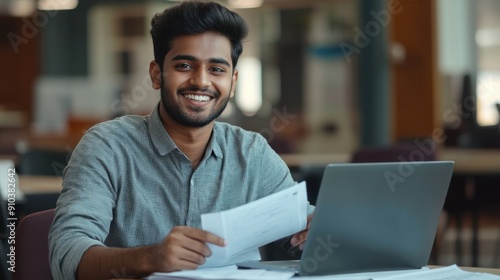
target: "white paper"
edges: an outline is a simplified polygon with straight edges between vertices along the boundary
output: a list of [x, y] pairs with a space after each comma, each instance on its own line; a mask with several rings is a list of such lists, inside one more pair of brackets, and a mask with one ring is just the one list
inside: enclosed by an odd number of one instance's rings
[[395, 280], [399, 279], [412, 280], [446, 280], [450, 279], [471, 280], [500, 280], [500, 276], [490, 274], [465, 271], [454, 265], [426, 270], [410, 273], [387, 277], [377, 277], [372, 280]]
[[340, 274], [320, 276], [307, 276], [295, 277], [292, 279], [311, 280], [368, 280], [379, 279], [375, 277], [378, 277], [400, 275], [412, 272], [423, 270], [428, 270], [428, 268], [424, 267], [420, 269], [396, 270], [386, 271], [366, 272], [356, 273]]
[[293, 278], [294, 272], [273, 271], [257, 269], [245, 270], [236, 269], [236, 266], [228, 266], [230, 267], [210, 268], [187, 271], [183, 271], [168, 273], [155, 273], [145, 279], [150, 280], [182, 279], [216, 279], [220, 280], [229, 279], [236, 279], [245, 280], [249, 279], [256, 280], [275, 280], [288, 279]]
[[284, 237], [289, 236], [305, 229], [307, 221], [307, 195], [305, 181], [291, 187], [260, 199], [232, 209], [216, 213], [204, 214], [201, 216], [202, 228], [225, 239], [227, 245], [222, 247], [211, 244], [208, 245], [212, 252], [212, 256], [207, 259], [206, 263], [201, 266], [203, 268], [210, 267], [225, 266], [249, 260], [261, 259], [258, 253], [259, 247]]
[[[249, 279], [258, 280], [270, 280], [289, 279], [291, 278], [305, 280], [371, 280], [378, 276], [403, 275], [410, 272], [419, 271], [415, 269], [408, 270], [388, 271], [358, 273], [334, 275], [316, 276], [305, 276], [301, 277], [295, 276], [293, 272], [264, 270], [258, 269], [252, 269], [238, 270], [236, 266], [226, 266], [228, 267], [210, 268], [188, 271], [184, 271], [168, 273], [155, 273], [145, 279], [150, 280], [184, 279], [214, 279], [223, 280], [227, 279], [238, 280], [245, 280]], [[397, 279], [406, 279], [404, 278], [396, 278]], [[427, 270], [427, 268], [423, 268], [422, 269]]]

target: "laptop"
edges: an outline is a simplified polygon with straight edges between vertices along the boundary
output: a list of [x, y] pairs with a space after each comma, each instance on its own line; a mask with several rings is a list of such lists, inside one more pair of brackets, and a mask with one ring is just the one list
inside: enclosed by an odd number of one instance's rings
[[340, 274], [396, 270], [419, 269], [428, 264], [438, 224], [452, 175], [454, 163], [450, 161], [429, 161], [425, 162], [407, 162], [328, 164], [324, 171], [316, 205], [314, 217], [311, 222], [307, 240], [300, 261], [253, 261], [236, 264], [241, 268], [255, 268], [275, 270], [290, 270], [299, 275], [317, 275]]

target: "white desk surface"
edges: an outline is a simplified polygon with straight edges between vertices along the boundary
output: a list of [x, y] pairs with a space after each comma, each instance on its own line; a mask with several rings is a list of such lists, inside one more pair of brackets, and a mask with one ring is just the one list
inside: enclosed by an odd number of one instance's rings
[[21, 192], [26, 195], [40, 194], [53, 193], [60, 193], [62, 189], [62, 177], [52, 176], [36, 176], [18, 175], [19, 180], [17, 184]]
[[500, 175], [500, 150], [494, 149], [454, 149], [446, 148], [448, 149], [443, 149], [438, 152], [438, 160], [451, 160], [455, 162], [455, 172], [460, 173], [483, 174]]
[[[461, 269], [466, 271], [477, 272], [488, 273], [496, 275], [500, 275], [500, 268], [491, 268], [473, 267], [466, 267], [460, 266]], [[439, 266], [428, 266], [432, 269], [433, 268], [441, 267]]]
[[[495, 275], [500, 275], [500, 269], [488, 268], [468, 267], [459, 267], [462, 269], [466, 271], [477, 272], [485, 273], [489, 273]], [[327, 274], [327, 276], [318, 276], [317, 278], [320, 279], [327, 280], [325, 279], [330, 279], [330, 278]], [[431, 269], [441, 267], [439, 266], [429, 266]], [[300, 279], [302, 277], [294, 277], [291, 279], [295, 279], [296, 278]], [[332, 276], [331, 278], [334, 279], [337, 279], [337, 277]], [[317, 277], [307, 277], [310, 278], [315, 278]], [[124, 280], [122, 279], [114, 279], [117, 280]]]

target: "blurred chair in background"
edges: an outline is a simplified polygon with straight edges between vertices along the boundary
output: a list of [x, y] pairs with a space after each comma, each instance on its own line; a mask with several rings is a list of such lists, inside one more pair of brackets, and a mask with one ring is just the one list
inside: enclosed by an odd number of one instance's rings
[[54, 176], [62, 176], [63, 170], [67, 164], [71, 155], [71, 151], [67, 151], [59, 149], [30, 147], [28, 148], [22, 148], [18, 149], [18, 173], [22, 175]]
[[44, 280], [53, 280], [50, 269], [49, 260], [48, 237], [50, 227], [54, 218], [54, 209], [50, 209], [43, 211], [34, 213], [27, 216], [22, 219], [16, 231], [17, 244], [16, 249], [16, 265], [18, 268], [14, 274], [14, 280], [29, 280], [33, 279]]
[[392, 146], [361, 148], [354, 152], [352, 157], [351, 162], [356, 163], [381, 162], [392, 162], [415, 161], [432, 161], [436, 159], [436, 144], [429, 139], [424, 139], [422, 140], [416, 139], [412, 141], [405, 141]]
[[[29, 148], [18, 149], [18, 174], [21, 176], [52, 176], [61, 177], [71, 155], [72, 151], [57, 149], [47, 148], [27, 147]], [[21, 210], [22, 215], [26, 215], [32, 213], [48, 209], [55, 208], [59, 194], [53, 193], [37, 193], [35, 194], [25, 194], [25, 200]]]
[[0, 270], [0, 278], [8, 280], [11, 279], [10, 274], [8, 270], [7, 256], [8, 252], [8, 239], [9, 233], [7, 227], [7, 208], [3, 198], [0, 198], [0, 220], [1, 218], [0, 227], [0, 263], [1, 261]]

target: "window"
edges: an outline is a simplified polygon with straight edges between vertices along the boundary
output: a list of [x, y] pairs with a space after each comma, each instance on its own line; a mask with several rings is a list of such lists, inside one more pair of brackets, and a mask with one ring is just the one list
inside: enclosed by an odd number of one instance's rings
[[478, 73], [476, 84], [477, 106], [477, 121], [480, 126], [493, 126], [499, 124], [500, 104], [500, 17], [497, 16], [500, 14], [500, 1], [496, 0], [477, 0], [476, 7], [477, 28], [475, 34], [475, 38], [477, 46]]

